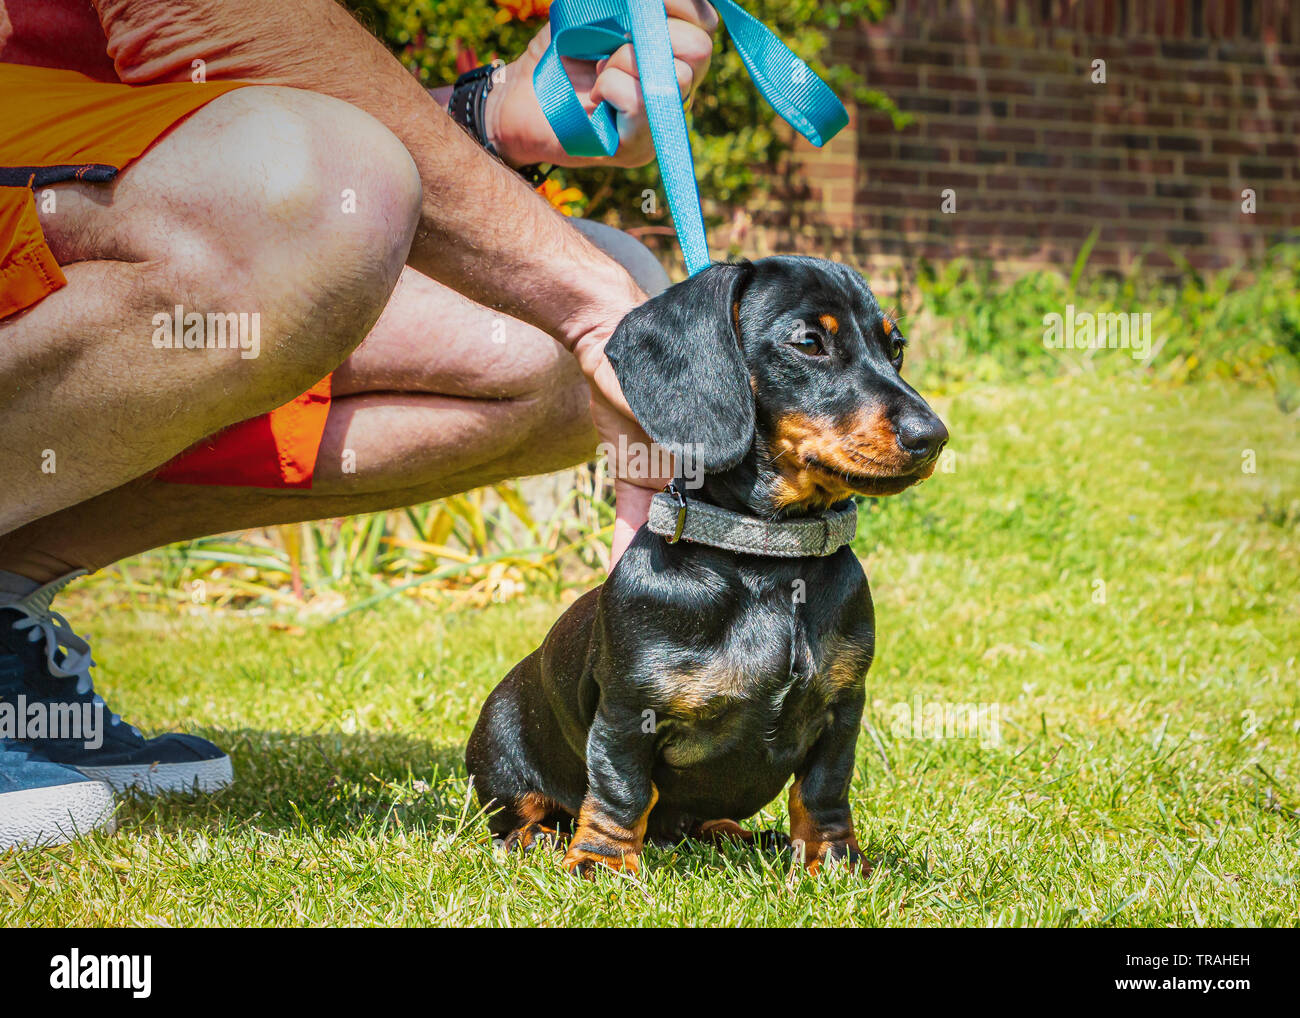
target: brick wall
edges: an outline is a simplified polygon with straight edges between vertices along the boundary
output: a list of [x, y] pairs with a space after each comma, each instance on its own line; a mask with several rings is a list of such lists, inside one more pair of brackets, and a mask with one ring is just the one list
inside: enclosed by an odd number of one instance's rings
[[[1072, 263], [1090, 230], [1101, 227], [1089, 266], [1122, 271], [1138, 262], [1164, 274], [1177, 270], [1177, 251], [1199, 270], [1226, 266], [1300, 229], [1300, 2], [1280, 0], [997, 0], [896, 0], [893, 13], [880, 23], [844, 27], [831, 39], [830, 61], [850, 63], [916, 121], [896, 132], [885, 115], [854, 109], [850, 126], [820, 153], [800, 140], [788, 162], [775, 173], [772, 196], [754, 206], [752, 225], [718, 231], [720, 245], [734, 236], [747, 254], [791, 249], [852, 259], [875, 277], [907, 276], [921, 257], [940, 262], [962, 255], [989, 257], [1000, 271]], [[955, 191], [956, 213], [941, 212], [943, 189]], [[1092, 83], [1092, 61], [1105, 60], [1106, 83]], [[1256, 213], [1242, 212], [1242, 191], [1256, 191]]]

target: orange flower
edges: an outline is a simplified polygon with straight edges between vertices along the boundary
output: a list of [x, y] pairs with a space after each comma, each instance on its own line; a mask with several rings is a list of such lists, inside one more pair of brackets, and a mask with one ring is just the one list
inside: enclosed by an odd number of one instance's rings
[[570, 203], [583, 200], [585, 196], [580, 189], [571, 187], [566, 188], [556, 180], [546, 179], [535, 190], [541, 195], [555, 208], [566, 216], [572, 216], [574, 212]]
[[513, 19], [523, 21], [547, 17], [549, 12], [550, 0], [496, 0], [499, 10], [495, 17], [496, 23], [503, 24]]

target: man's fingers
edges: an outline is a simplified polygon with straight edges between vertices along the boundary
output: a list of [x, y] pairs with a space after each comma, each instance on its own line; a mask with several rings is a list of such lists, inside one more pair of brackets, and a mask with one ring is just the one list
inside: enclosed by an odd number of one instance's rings
[[[712, 54], [712, 40], [708, 33], [696, 26], [679, 21], [671, 21], [668, 27], [675, 60], [679, 91], [684, 99], [705, 78]], [[612, 69], [620, 71], [634, 79], [640, 79], [632, 44], [625, 44], [603, 61], [601, 75]], [[638, 112], [642, 105], [638, 86], [636, 108]], [[631, 108], [618, 107], [625, 112], [632, 112]], [[601, 83], [598, 77], [596, 87], [600, 89]]]
[[[669, 24], [669, 32], [674, 56], [680, 62], [685, 62], [692, 75], [691, 80], [687, 82], [687, 89], [693, 89], [703, 81], [713, 54], [713, 40], [710, 34], [697, 26], [673, 19]], [[683, 89], [683, 98], [687, 94], [687, 90]]]
[[611, 569], [646, 520], [652, 495], [672, 479], [671, 475], [658, 476], [659, 469], [672, 470], [672, 462], [652, 454], [652, 441], [633, 416], [610, 363], [603, 353], [604, 342], [584, 344], [580, 341], [574, 352], [591, 385], [593, 419], [602, 444], [610, 451], [608, 467], [615, 484], [616, 518], [611, 557]]
[[651, 500], [656, 490], [623, 481], [615, 481], [616, 516], [611, 553], [610, 569], [612, 569], [647, 519]]
[[618, 110], [625, 120], [634, 119], [639, 122], [644, 119], [644, 108], [639, 83], [636, 78], [621, 69], [614, 67], [611, 63], [604, 68], [596, 78], [590, 92], [592, 104], [596, 105], [603, 101], [607, 101]]
[[[597, 78], [591, 92], [592, 106], [602, 100], [608, 100], [620, 113], [618, 120], [620, 147], [612, 162], [624, 166], [639, 166], [649, 162], [656, 156], [639, 81], [631, 75], [611, 66], [606, 68]], [[681, 60], [676, 63], [679, 88], [684, 96], [689, 85], [690, 73]]]
[[[580, 97], [586, 91], [591, 89], [596, 81], [599, 65], [591, 61], [575, 59], [561, 56], [561, 62], [567, 75], [576, 92]], [[590, 105], [593, 109], [598, 100], [593, 99]]]
[[[594, 369], [587, 371], [584, 364], [584, 369], [593, 384], [593, 389], [612, 410], [631, 421], [635, 420], [633, 413], [622, 391], [612, 366], [602, 353], [598, 354], [601, 359]], [[579, 356], [580, 366], [584, 358]]]
[[[507, 87], [495, 90], [489, 97], [489, 118], [497, 147], [511, 165], [548, 161], [562, 166], [601, 165], [640, 166], [654, 158], [635, 58], [631, 44], [622, 45], [611, 57], [595, 61], [561, 57], [564, 69], [588, 113], [604, 100], [619, 110], [620, 152], [614, 159], [569, 156], [555, 137], [533, 91], [532, 74], [551, 40], [549, 23], [534, 35], [525, 54], [512, 64]], [[679, 92], [685, 100], [699, 87], [707, 74], [713, 47], [712, 35], [720, 21], [712, 5], [704, 0], [664, 0]]]
[[670, 24], [672, 19], [677, 19], [697, 25], [710, 33], [715, 31], [719, 23], [719, 17], [712, 5], [705, 0], [666, 0], [665, 5]]

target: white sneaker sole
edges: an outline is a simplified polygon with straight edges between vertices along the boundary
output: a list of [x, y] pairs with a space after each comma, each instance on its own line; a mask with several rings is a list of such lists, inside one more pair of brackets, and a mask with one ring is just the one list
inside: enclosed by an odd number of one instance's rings
[[5, 793], [0, 800], [0, 852], [10, 848], [62, 844], [98, 829], [112, 834], [115, 829], [113, 792], [107, 784], [99, 781], [86, 781]]
[[167, 764], [106, 766], [100, 767], [82, 766], [77, 769], [88, 777], [106, 782], [116, 791], [137, 791], [147, 795], [175, 792], [190, 793], [194, 792], [211, 793], [233, 784], [233, 769], [229, 755], [210, 760]]

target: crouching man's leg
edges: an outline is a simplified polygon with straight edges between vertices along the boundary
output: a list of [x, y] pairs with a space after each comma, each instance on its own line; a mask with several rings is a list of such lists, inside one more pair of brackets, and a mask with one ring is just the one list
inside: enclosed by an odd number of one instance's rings
[[[113, 785], [153, 790], [218, 788], [231, 780], [231, 761], [219, 748], [192, 735], [171, 734], [149, 739], [105, 709], [92, 688], [90, 649], [49, 606], [68, 576], [41, 568], [60, 559], [44, 542], [52, 522], [110, 498], [132, 479], [149, 474], [204, 436], [293, 400], [345, 360], [378, 319], [401, 272], [420, 213], [421, 186], [406, 148], [378, 122], [347, 104], [320, 95], [283, 88], [249, 87], [222, 94], [187, 117], [121, 171], [112, 183], [67, 182], [49, 185], [55, 201], [40, 209], [40, 228], [68, 283], [0, 323], [0, 543], [9, 551], [0, 565], [0, 699], [99, 709], [104, 728], [91, 739], [26, 739], [25, 748]], [[257, 346], [181, 348], [157, 341], [160, 318], [238, 314], [258, 313]], [[126, 509], [89, 529], [131, 528], [140, 519]], [[64, 565], [81, 567], [75, 554]]]

